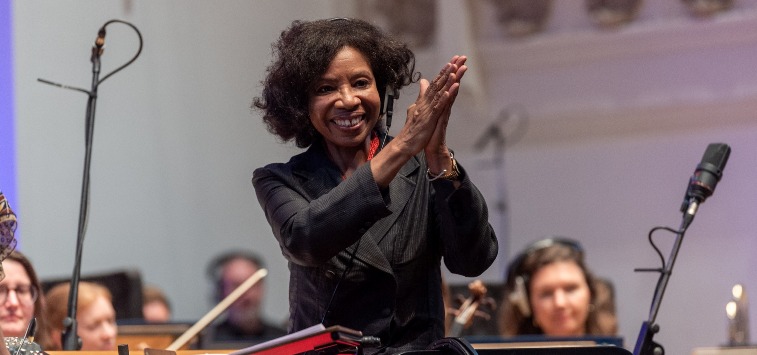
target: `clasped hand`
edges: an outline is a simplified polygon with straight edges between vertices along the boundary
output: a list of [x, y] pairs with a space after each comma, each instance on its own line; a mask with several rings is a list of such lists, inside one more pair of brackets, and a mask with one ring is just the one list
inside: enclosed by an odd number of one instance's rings
[[463, 56], [454, 56], [431, 82], [421, 78], [419, 95], [415, 102], [407, 109], [407, 118], [404, 126], [398, 134], [371, 162], [371, 170], [374, 178], [379, 187], [387, 187], [401, 167], [411, 158], [424, 149], [428, 167], [432, 172], [451, 171], [452, 167], [450, 153], [445, 144], [446, 130], [452, 107], [458, 92], [461, 79], [467, 69], [464, 64], [467, 58]]
[[401, 140], [414, 155], [425, 149], [427, 163], [431, 171], [439, 171], [451, 169], [450, 153], [446, 146], [446, 131], [450, 116], [452, 107], [459, 91], [460, 82], [468, 67], [464, 65], [468, 57], [456, 55], [443, 67], [438, 75], [430, 82], [425, 79], [420, 79], [420, 90], [417, 100], [407, 109], [407, 117], [405, 125], [397, 138]]

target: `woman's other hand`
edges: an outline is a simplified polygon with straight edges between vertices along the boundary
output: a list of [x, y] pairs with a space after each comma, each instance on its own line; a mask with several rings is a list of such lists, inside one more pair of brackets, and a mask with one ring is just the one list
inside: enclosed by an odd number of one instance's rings
[[462, 56], [454, 56], [449, 63], [458, 69], [450, 76], [454, 80], [453, 85], [457, 85], [454, 91], [450, 91], [450, 97], [446, 105], [437, 122], [434, 132], [425, 148], [426, 158], [429, 169], [433, 172], [441, 172], [442, 170], [451, 171], [452, 167], [451, 164], [450, 153], [446, 145], [446, 131], [451, 114], [451, 109], [459, 92], [460, 81], [467, 70], [465, 63], [468, 57]]
[[431, 152], [432, 157], [427, 159], [430, 168], [434, 171], [446, 169], [451, 169], [451, 159], [445, 143], [446, 128], [452, 105], [458, 92], [460, 79], [467, 69], [464, 64], [467, 58], [463, 56], [454, 56], [451, 61], [444, 66], [436, 77], [430, 82], [424, 78], [419, 81], [420, 89], [416, 101], [407, 108], [407, 119], [402, 129], [397, 135], [374, 159], [371, 163], [371, 169], [380, 188], [387, 186], [398, 170], [413, 156], [425, 149], [427, 153]]

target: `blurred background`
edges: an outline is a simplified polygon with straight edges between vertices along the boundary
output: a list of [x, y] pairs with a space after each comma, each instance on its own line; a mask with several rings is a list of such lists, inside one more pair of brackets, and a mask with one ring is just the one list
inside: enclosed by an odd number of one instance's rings
[[[742, 283], [748, 293], [757, 290], [757, 241], [757, 69], [757, 0], [536, 1], [476, 0], [314, 0], [149, 1], [145, 0], [0, 0], [0, 186], [19, 216], [19, 249], [28, 255], [43, 278], [70, 277], [74, 262], [83, 166], [86, 94], [39, 83], [38, 78], [89, 89], [92, 73], [90, 53], [99, 28], [111, 18], [135, 24], [144, 38], [144, 49], [137, 61], [99, 86], [91, 172], [90, 211], [82, 262], [82, 274], [136, 267], [145, 282], [163, 287], [174, 306], [174, 319], [196, 321], [216, 304], [205, 267], [214, 256], [229, 249], [251, 249], [263, 255], [268, 269], [265, 312], [270, 320], [287, 320], [288, 269], [249, 183], [254, 169], [268, 163], [285, 161], [299, 150], [292, 144], [283, 144], [266, 131], [258, 113], [249, 109], [271, 58], [271, 44], [293, 20], [360, 16], [408, 40], [417, 56], [417, 70], [432, 77], [453, 54], [467, 54], [469, 66], [448, 132], [448, 144], [486, 197], [501, 247], [497, 261], [480, 279], [501, 283], [508, 260], [528, 243], [553, 234], [581, 240], [593, 272], [615, 282], [620, 330], [627, 348], [633, 348], [642, 322], [647, 319], [657, 274], [632, 272], [636, 267], [659, 267], [660, 260], [646, 240], [649, 229], [661, 225], [679, 227], [679, 209], [689, 179], [709, 142], [727, 143], [734, 149], [716, 192], [702, 205], [685, 238], [657, 319], [662, 331], [654, 338], [671, 354], [686, 354], [696, 347], [721, 345], [727, 341], [726, 307], [733, 284]], [[137, 36], [127, 25], [109, 25], [102, 63], [103, 76], [128, 60], [137, 51]], [[397, 133], [404, 122], [404, 110], [418, 94], [417, 84], [402, 91], [391, 132]], [[655, 237], [667, 259], [674, 236], [663, 232]], [[450, 284], [465, 284], [472, 280], [447, 274]]]

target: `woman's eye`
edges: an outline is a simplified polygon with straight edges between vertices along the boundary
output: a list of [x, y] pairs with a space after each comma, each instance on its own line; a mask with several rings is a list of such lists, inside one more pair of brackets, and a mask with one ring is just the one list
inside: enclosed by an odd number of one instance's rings
[[321, 94], [328, 93], [334, 90], [333, 89], [331, 86], [321, 86], [316, 89], [316, 93]]
[[356, 82], [355, 85], [357, 87], [363, 88], [368, 86], [370, 85], [370, 81], [366, 80], [360, 80]]

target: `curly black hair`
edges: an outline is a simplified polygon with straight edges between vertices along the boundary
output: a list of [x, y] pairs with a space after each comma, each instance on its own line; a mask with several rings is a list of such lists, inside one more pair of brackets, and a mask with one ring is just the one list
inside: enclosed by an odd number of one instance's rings
[[283, 31], [279, 39], [272, 46], [274, 58], [267, 70], [267, 76], [262, 83], [264, 87], [261, 97], [253, 98], [253, 107], [263, 111], [263, 119], [269, 131], [278, 136], [285, 142], [294, 139], [297, 146], [303, 148], [310, 146], [320, 135], [310, 121], [308, 109], [308, 91], [316, 80], [324, 73], [339, 50], [347, 46], [353, 47], [365, 55], [371, 67], [382, 102], [387, 86], [391, 86], [394, 91], [419, 80], [420, 74], [415, 72], [415, 56], [406, 44], [385, 33], [377, 27], [362, 20], [341, 18], [313, 21], [294, 21], [289, 28]]

